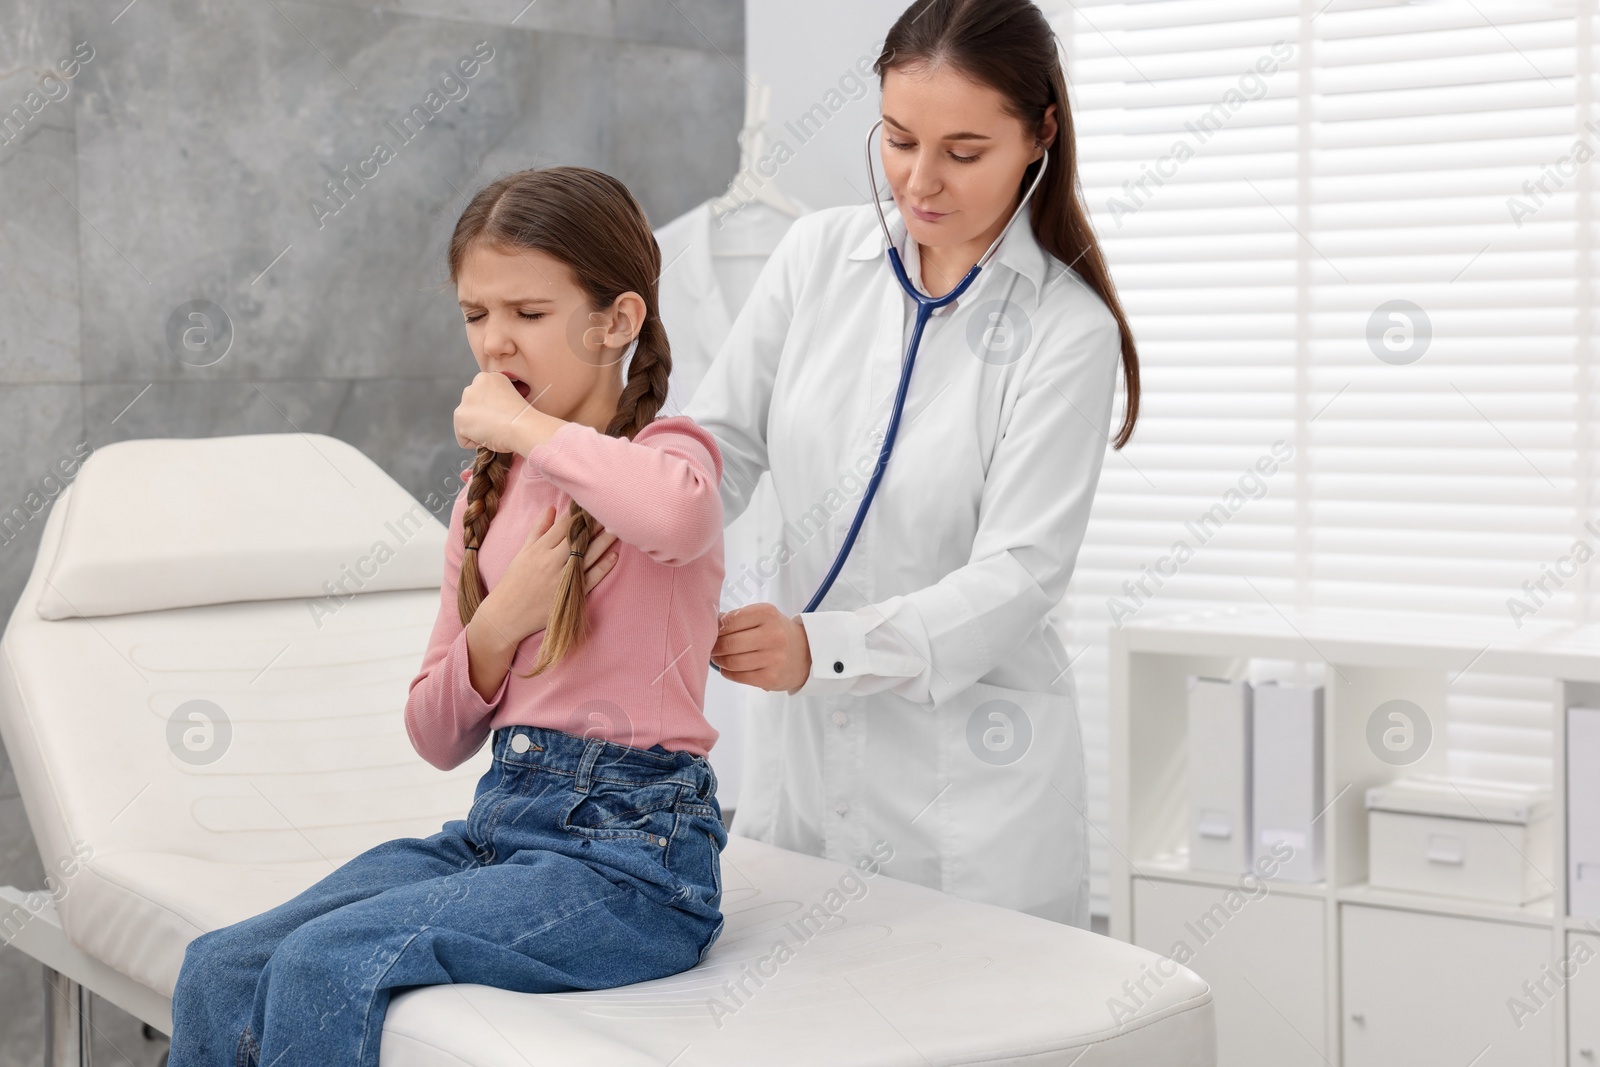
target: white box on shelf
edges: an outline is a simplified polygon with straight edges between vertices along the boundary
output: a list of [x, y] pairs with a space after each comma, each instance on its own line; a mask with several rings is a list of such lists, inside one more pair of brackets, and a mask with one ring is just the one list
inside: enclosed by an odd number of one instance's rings
[[1414, 776], [1367, 789], [1366, 806], [1369, 810], [1369, 883], [1372, 887], [1457, 897], [1519, 906], [1551, 894], [1551, 798], [1548, 786], [1463, 778]]
[[1567, 711], [1566, 773], [1569, 900], [1568, 913], [1574, 917], [1600, 918], [1600, 708], [1570, 707]]
[[1251, 762], [1253, 689], [1248, 680], [1231, 681], [1192, 675], [1188, 677], [1187, 723], [1188, 767], [1190, 791], [1189, 861], [1191, 869], [1227, 873], [1243, 873], [1251, 869]]
[[[1253, 826], [1253, 853], [1259, 871], [1268, 858], [1278, 862], [1278, 880], [1315, 884], [1324, 878], [1323, 793], [1323, 687], [1262, 684], [1253, 689], [1253, 724], [1251, 822]], [[1293, 850], [1288, 859], [1282, 859], [1284, 844]]]

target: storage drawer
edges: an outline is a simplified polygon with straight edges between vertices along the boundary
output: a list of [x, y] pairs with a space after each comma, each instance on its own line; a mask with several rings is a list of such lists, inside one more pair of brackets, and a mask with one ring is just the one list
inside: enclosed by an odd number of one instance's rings
[[1600, 936], [1571, 932], [1568, 936], [1568, 961], [1561, 970], [1572, 973], [1567, 986], [1568, 1060], [1569, 1067], [1597, 1067], [1600, 1063]]
[[1258, 881], [1256, 894], [1240, 889], [1138, 878], [1133, 885], [1133, 943], [1182, 963], [1212, 986], [1217, 1036], [1217, 1064], [1227, 1067], [1327, 1067], [1325, 1000], [1325, 906], [1322, 900], [1284, 894], [1275, 887], [1263, 897]]
[[1519, 995], [1523, 981], [1538, 981], [1549, 962], [1552, 937], [1548, 928], [1345, 903], [1341, 908], [1341, 928], [1344, 1067], [1417, 1067], [1428, 1064], [1486, 1067], [1542, 1067], [1555, 1061], [1554, 1009], [1547, 1003], [1516, 1019], [1508, 1009], [1508, 998]]

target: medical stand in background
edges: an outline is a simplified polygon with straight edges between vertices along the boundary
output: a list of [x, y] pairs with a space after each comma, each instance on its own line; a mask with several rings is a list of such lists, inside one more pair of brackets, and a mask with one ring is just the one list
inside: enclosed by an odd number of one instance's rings
[[770, 179], [763, 178], [756, 167], [768, 148], [765, 126], [771, 95], [770, 88], [756, 81], [747, 99], [746, 127], [740, 132], [741, 158], [740, 170], [723, 195], [706, 203], [712, 237], [710, 248], [713, 267], [731, 315], [735, 315], [748, 298], [765, 263], [795, 219], [811, 210], [785, 195]]
[[[663, 257], [658, 299], [672, 354], [671, 386], [661, 416], [681, 414], [721, 347], [768, 259], [792, 223], [809, 209], [786, 196], [756, 170], [767, 143], [765, 128], [771, 91], [756, 79], [747, 96], [739, 169], [723, 194], [707, 200], [654, 231]], [[766, 600], [769, 582], [758, 573], [758, 562], [772, 553], [781, 521], [769, 474], [763, 474], [744, 513], [725, 529], [725, 580], [720, 606], [722, 611]], [[736, 806], [742, 769], [743, 717], [752, 691], [748, 686], [725, 679], [718, 670], [708, 668], [704, 714], [719, 734], [710, 758], [718, 777], [718, 798], [725, 811]]]
[[654, 231], [663, 256], [659, 287], [660, 312], [671, 344], [673, 365], [669, 395], [661, 415], [681, 414], [714, 359], [766, 262], [794, 220], [810, 210], [790, 199], [757, 172], [766, 145], [765, 122], [770, 89], [757, 82], [747, 95], [746, 122], [740, 134], [741, 167], [722, 194], [705, 201]]

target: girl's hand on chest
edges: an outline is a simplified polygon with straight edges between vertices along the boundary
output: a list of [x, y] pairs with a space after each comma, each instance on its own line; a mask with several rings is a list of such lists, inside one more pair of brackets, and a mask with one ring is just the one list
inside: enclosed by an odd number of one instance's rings
[[[555, 506], [546, 506], [519, 551], [496, 582], [484, 602], [485, 609], [493, 601], [496, 626], [518, 641], [541, 631], [547, 626], [562, 572], [567, 564], [571, 550], [568, 539], [570, 515], [564, 511], [560, 522], [555, 522]], [[603, 528], [591, 542], [585, 556], [579, 561], [584, 568], [585, 592], [589, 593], [615, 566], [619, 551], [610, 551], [617, 537]]]

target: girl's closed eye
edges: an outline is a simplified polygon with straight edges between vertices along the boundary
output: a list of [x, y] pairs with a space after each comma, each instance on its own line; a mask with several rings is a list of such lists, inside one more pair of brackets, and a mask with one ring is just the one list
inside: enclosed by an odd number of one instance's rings
[[[524, 319], [532, 321], [536, 321], [546, 316], [547, 312], [519, 312], [519, 316]], [[481, 313], [476, 315], [469, 315], [464, 318], [467, 323], [473, 323], [479, 321], [483, 316]]]

